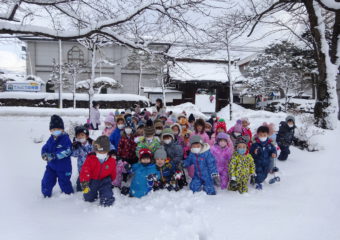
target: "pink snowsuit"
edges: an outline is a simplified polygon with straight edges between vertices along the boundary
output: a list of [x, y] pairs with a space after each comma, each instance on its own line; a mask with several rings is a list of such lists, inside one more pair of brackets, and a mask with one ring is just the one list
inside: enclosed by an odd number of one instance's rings
[[229, 181], [228, 166], [234, 150], [233, 145], [230, 139], [231, 138], [229, 138], [227, 147], [221, 148], [217, 143], [211, 147], [211, 150], [210, 150], [216, 161], [216, 165], [220, 176], [221, 184], [221, 189], [226, 189]]
[[121, 161], [123, 160], [118, 160], [116, 164], [116, 176], [115, 180], [112, 181], [112, 185], [116, 187], [121, 187], [122, 182], [123, 178], [123, 173], [126, 173], [125, 166], [128, 163]]

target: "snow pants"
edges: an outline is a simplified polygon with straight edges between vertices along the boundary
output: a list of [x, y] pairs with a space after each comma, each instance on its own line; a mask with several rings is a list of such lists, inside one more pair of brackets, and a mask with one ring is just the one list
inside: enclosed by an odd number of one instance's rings
[[209, 195], [216, 195], [216, 193], [213, 182], [211, 178], [206, 178], [204, 179], [197, 176], [194, 176], [190, 184], [190, 188], [193, 192], [197, 192], [201, 191], [202, 186], [203, 186], [203, 190]]
[[255, 182], [258, 183], [263, 183], [265, 179], [266, 179], [270, 170], [270, 163], [269, 163], [265, 165], [261, 165], [257, 166], [255, 163], [256, 167], [256, 175]]
[[115, 199], [113, 196], [112, 186], [111, 179], [110, 177], [107, 177], [101, 180], [91, 180], [89, 186], [90, 190], [88, 193], [84, 194], [84, 200], [88, 202], [94, 202], [98, 197], [98, 192], [99, 194], [100, 205], [101, 205], [105, 207], [110, 206], [114, 203]]
[[73, 189], [72, 184], [70, 180], [71, 176], [71, 172], [61, 171], [57, 171], [53, 169], [49, 166], [47, 164], [46, 168], [42, 181], [41, 190], [44, 197], [51, 197], [53, 188], [58, 180], [59, 185], [61, 189], [65, 194], [69, 194], [73, 193]]
[[279, 146], [281, 150], [280, 154], [278, 158], [278, 160], [284, 161], [287, 160], [288, 156], [290, 153], [290, 151], [289, 146], [287, 146], [279, 145]]
[[248, 180], [249, 182], [248, 178], [244, 179], [241, 179], [237, 181], [237, 187], [234, 187], [234, 188], [230, 186], [229, 187], [230, 190], [233, 191], [238, 191], [239, 193], [243, 193], [248, 192]]

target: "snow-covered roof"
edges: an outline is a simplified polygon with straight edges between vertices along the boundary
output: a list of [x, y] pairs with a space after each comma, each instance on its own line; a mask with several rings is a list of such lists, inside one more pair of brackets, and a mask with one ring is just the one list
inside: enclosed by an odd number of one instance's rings
[[[143, 91], [146, 93], [161, 93], [163, 92], [161, 87], [143, 87]], [[181, 93], [181, 91], [170, 89], [165, 89], [165, 92], [168, 93]]]
[[[171, 80], [178, 81], [211, 81], [220, 82], [224, 83], [229, 81], [227, 74], [228, 65], [225, 63], [198, 62], [176, 62], [175, 66], [170, 68], [170, 76]], [[231, 73], [232, 81], [238, 81], [244, 78], [241, 73], [237, 66], [231, 65]]]

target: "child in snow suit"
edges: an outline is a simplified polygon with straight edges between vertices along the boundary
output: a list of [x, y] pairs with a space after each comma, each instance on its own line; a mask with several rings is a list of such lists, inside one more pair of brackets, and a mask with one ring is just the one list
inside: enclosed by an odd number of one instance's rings
[[44, 146], [42, 147], [41, 154], [43, 160], [47, 161], [47, 165], [42, 181], [41, 190], [44, 197], [51, 197], [53, 188], [58, 180], [59, 185], [63, 193], [69, 194], [73, 193], [72, 185], [70, 180], [72, 172], [71, 159], [72, 149], [72, 144], [68, 134], [64, 132], [64, 124], [62, 119], [57, 115], [52, 115], [49, 127], [52, 134]]
[[290, 155], [290, 150], [289, 148], [292, 143], [294, 139], [294, 134], [296, 126], [295, 125], [295, 118], [292, 116], [287, 116], [286, 121], [282, 121], [280, 124], [279, 130], [277, 136], [277, 143], [281, 150], [278, 160], [284, 161], [287, 160], [289, 153]]
[[[81, 168], [85, 161], [88, 154], [93, 151], [93, 147], [92, 145], [93, 141], [89, 136], [89, 131], [83, 126], [79, 126], [75, 127], [75, 137], [73, 141], [72, 148], [73, 151], [72, 154], [73, 157], [77, 157], [77, 161], [78, 173], [80, 173]], [[76, 189], [77, 191], [81, 191], [80, 181], [78, 176], [76, 184]]]
[[148, 120], [144, 129], [144, 137], [140, 138], [138, 144], [137, 143], [136, 154], [138, 158], [140, 158], [139, 153], [140, 150], [145, 148], [150, 149], [151, 153], [154, 154], [154, 152], [158, 149], [160, 145], [160, 141], [158, 137], [154, 136], [155, 134], [155, 129], [151, 120]]
[[163, 189], [167, 189], [168, 191], [175, 190], [179, 190], [179, 186], [178, 188], [175, 187], [177, 187], [174, 180], [174, 176], [176, 172], [176, 166], [168, 160], [166, 152], [162, 146], [155, 152], [154, 157], [156, 165], [156, 168], [159, 172], [159, 176], [160, 175], [159, 181], [155, 182], [153, 188], [155, 190]]
[[191, 151], [188, 157], [184, 162], [184, 167], [188, 167], [194, 164], [194, 175], [190, 184], [190, 188], [193, 192], [197, 192], [201, 190], [202, 186], [204, 191], [209, 195], [215, 195], [216, 193], [214, 186], [214, 181], [218, 186], [219, 181], [219, 177], [214, 156], [211, 153], [209, 144], [203, 142], [200, 136], [191, 136], [190, 142], [191, 144]]
[[114, 203], [115, 199], [113, 195], [112, 186], [111, 182], [116, 178], [116, 159], [112, 156], [108, 154], [110, 150], [110, 144], [108, 136], [99, 136], [93, 145], [95, 152], [88, 155], [81, 169], [80, 174], [80, 182], [83, 192], [84, 200], [88, 202], [94, 202], [97, 198], [99, 194], [100, 205], [105, 207], [110, 206]]
[[111, 113], [105, 118], [104, 122], [105, 126], [105, 128], [102, 133], [102, 135], [104, 135], [110, 137], [115, 128], [114, 129], [115, 125], [115, 121], [113, 113]]
[[116, 127], [112, 133], [109, 138], [111, 143], [117, 151], [119, 143], [119, 142], [121, 138], [122, 133], [125, 126], [125, 120], [123, 116], [118, 116], [116, 122], [117, 120], [117, 124]]
[[248, 143], [251, 139], [247, 130], [243, 128], [241, 120], [237, 120], [236, 124], [228, 130], [228, 134], [230, 135], [234, 145], [235, 145], [236, 141], [236, 139], [240, 136], [244, 136]]
[[248, 118], [246, 117], [242, 118], [241, 118], [243, 131], [242, 132], [242, 136], [247, 136], [246, 140], [248, 140], [248, 152], [251, 147], [252, 141], [253, 136], [250, 128], [249, 127], [250, 123]]
[[218, 171], [221, 181], [221, 189], [226, 189], [229, 181], [228, 170], [228, 166], [234, 149], [233, 144], [231, 140], [229, 135], [223, 132], [220, 132], [217, 136], [216, 142], [211, 148], [211, 152], [212, 154], [215, 158]]
[[209, 139], [208, 142], [210, 146], [214, 145], [215, 141], [214, 137], [213, 136], [214, 132], [213, 131], [212, 126], [209, 122], [205, 122], [205, 131], [208, 136]]
[[248, 192], [248, 186], [247, 186], [250, 176], [254, 183], [255, 170], [255, 166], [254, 161], [251, 154], [247, 153], [247, 141], [244, 137], [239, 137], [236, 142], [236, 150], [233, 154], [231, 160], [229, 164], [229, 175], [231, 179], [229, 186], [229, 190], [236, 191], [243, 193]]
[[260, 126], [257, 131], [257, 136], [250, 150], [250, 154], [251, 154], [254, 160], [256, 169], [256, 176], [255, 181], [256, 185], [256, 189], [261, 190], [262, 188], [262, 184], [267, 177], [270, 170], [271, 164], [271, 158], [276, 158], [276, 150], [275, 146], [271, 143], [271, 141], [268, 137], [269, 132], [269, 128], [265, 126]]
[[133, 176], [130, 188], [130, 196], [140, 198], [148, 194], [152, 189], [154, 185], [154, 182], [156, 182], [160, 179], [159, 171], [157, 171], [156, 166], [152, 161], [152, 154], [150, 150], [151, 149], [142, 149], [139, 151], [140, 161], [140, 162], [133, 165], [132, 166], [132, 172]]

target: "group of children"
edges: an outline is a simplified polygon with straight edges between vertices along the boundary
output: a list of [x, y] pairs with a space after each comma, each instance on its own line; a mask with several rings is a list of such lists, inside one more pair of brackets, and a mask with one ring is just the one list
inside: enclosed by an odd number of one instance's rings
[[83, 191], [84, 201], [93, 202], [98, 198], [101, 206], [111, 206], [114, 202], [112, 187], [119, 188], [122, 194], [140, 198], [152, 191], [165, 189], [169, 191], [178, 191], [187, 185], [190, 178], [190, 188], [194, 193], [203, 190], [210, 195], [216, 195], [216, 187], [242, 193], [247, 192], [249, 182], [259, 190], [263, 187], [263, 183], [269, 174], [279, 171], [273, 162], [277, 157], [277, 149], [281, 150], [278, 160], [286, 160], [290, 152], [289, 147], [294, 139], [295, 117], [289, 116], [281, 123], [278, 133], [274, 132], [274, 125], [266, 123], [259, 127], [254, 135], [249, 127], [250, 123], [247, 117], [237, 120], [236, 124], [228, 130], [225, 121], [213, 114], [209, 120], [197, 119], [191, 114], [188, 118], [185, 112], [176, 116], [171, 112], [152, 114], [146, 110], [135, 109], [135, 111], [128, 110], [124, 112], [108, 115], [105, 120], [105, 128], [100, 136], [94, 142], [90, 137], [89, 130], [86, 125], [76, 127], [73, 142], [64, 130], [63, 120], [57, 114], [51, 117], [50, 126], [51, 136], [43, 147], [41, 152], [43, 160], [48, 161], [42, 183], [42, 192], [45, 197], [51, 197], [52, 190], [57, 180], [62, 191], [67, 194], [73, 193], [71, 178], [72, 169], [71, 162], [71, 156], [76, 157], [79, 175], [76, 185], [77, 191]]

